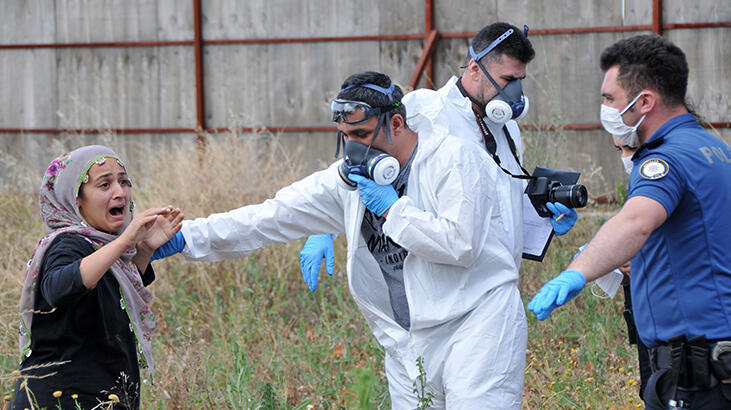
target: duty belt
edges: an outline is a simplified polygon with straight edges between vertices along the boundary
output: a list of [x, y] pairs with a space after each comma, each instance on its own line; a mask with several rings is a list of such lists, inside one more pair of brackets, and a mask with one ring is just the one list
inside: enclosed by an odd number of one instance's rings
[[670, 339], [667, 343], [650, 349], [650, 361], [653, 372], [663, 369], [670, 369], [671, 374], [677, 382], [677, 386], [687, 390], [705, 390], [714, 386], [719, 382], [726, 384], [731, 384], [731, 340], [709, 342], [702, 336], [686, 340], [685, 335]]

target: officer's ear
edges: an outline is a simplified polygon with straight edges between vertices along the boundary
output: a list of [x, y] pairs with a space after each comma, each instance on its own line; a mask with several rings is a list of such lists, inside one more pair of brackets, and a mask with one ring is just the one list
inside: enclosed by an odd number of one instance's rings
[[644, 89], [636, 104], [638, 110], [640, 114], [644, 115], [650, 113], [656, 106], [661, 100], [659, 93], [654, 90], [650, 89]]

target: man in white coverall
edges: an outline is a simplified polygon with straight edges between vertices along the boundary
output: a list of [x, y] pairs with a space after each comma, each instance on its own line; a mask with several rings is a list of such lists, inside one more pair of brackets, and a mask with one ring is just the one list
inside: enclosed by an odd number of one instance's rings
[[[499, 22], [485, 27], [475, 35], [471, 42], [467, 64], [460, 78], [454, 76], [439, 90], [420, 89], [405, 95], [403, 101], [408, 113], [407, 123], [412, 130], [419, 132], [424, 121], [436, 122], [447, 128], [449, 134], [477, 144], [494, 156], [504, 170], [516, 176], [523, 175], [520, 131], [516, 121], [528, 112], [528, 98], [522, 95], [521, 79], [525, 78], [527, 64], [535, 57], [535, 52], [525, 33], [511, 24]], [[500, 234], [506, 237], [516, 273], [520, 266], [523, 247], [523, 193], [525, 189], [525, 180], [511, 177], [504, 171], [497, 174], [498, 189], [505, 200], [498, 204], [501, 213], [507, 222]], [[316, 235], [309, 238], [300, 255], [302, 274], [311, 291], [316, 291], [321, 262], [324, 258], [327, 272], [332, 275], [334, 266], [334, 255], [331, 235]], [[559, 203], [547, 205], [554, 214], [551, 221], [556, 235], [564, 235], [575, 223], [578, 216], [575, 210], [570, 209]]]
[[[464, 409], [487, 408], [520, 409], [524, 372], [527, 329], [524, 310], [517, 287], [518, 273], [512, 237], [505, 234], [513, 228], [507, 208], [508, 192], [498, 182], [502, 172], [486, 152], [463, 140], [449, 135], [440, 122], [415, 119], [420, 125], [418, 135], [406, 125], [406, 111], [401, 103], [402, 91], [384, 74], [369, 72], [348, 77], [331, 108], [344, 145], [345, 159], [284, 188], [263, 203], [184, 222], [181, 235], [171, 242], [176, 250], [182, 250], [188, 260], [213, 261], [246, 256], [259, 248], [316, 234], [345, 234], [347, 242], [347, 273], [350, 291], [377, 340], [385, 348], [385, 365], [393, 409], [414, 409], [419, 403], [412, 383], [418, 378], [417, 357], [423, 357], [428, 391], [434, 394], [433, 407]], [[394, 182], [381, 185], [369, 177], [368, 163], [389, 157], [395, 158], [400, 169]], [[346, 182], [358, 187], [348, 190]]]

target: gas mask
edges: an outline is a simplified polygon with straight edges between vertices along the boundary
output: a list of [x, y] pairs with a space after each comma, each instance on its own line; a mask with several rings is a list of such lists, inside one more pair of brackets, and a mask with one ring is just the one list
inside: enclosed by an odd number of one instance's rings
[[501, 89], [485, 70], [485, 73], [499, 92], [495, 97], [486, 104], [485, 109], [486, 118], [493, 123], [503, 124], [512, 119], [517, 120], [521, 119], [527, 114], [529, 107], [529, 102], [528, 98], [522, 94], [522, 89], [521, 80], [517, 79], [509, 82], [506, 87]]
[[[482, 71], [498, 92], [496, 96], [485, 105], [485, 113], [488, 120], [497, 124], [504, 124], [512, 119], [517, 120], [522, 118], [527, 114], [529, 107], [529, 101], [527, 97], [523, 95], [522, 90], [521, 79], [516, 79], [511, 81], [503, 88], [500, 87], [487, 70], [480, 60], [515, 31], [511, 28], [501, 35], [482, 51], [478, 55], [471, 44], [469, 50], [470, 56], [478, 65]], [[526, 36], [528, 28], [525, 25], [525, 30]]]
[[345, 189], [353, 190], [357, 187], [356, 183], [348, 178], [349, 173], [357, 174], [371, 179], [380, 185], [387, 185], [392, 183], [398, 176], [400, 169], [399, 162], [393, 157], [377, 149], [365, 145], [358, 142], [349, 140], [344, 142], [344, 156], [343, 161], [338, 168], [338, 173]]
[[[362, 84], [344, 87], [341, 91], [356, 87], [364, 87], [378, 92], [388, 96], [390, 104], [382, 107], [372, 107], [365, 102], [339, 99], [335, 99], [331, 103], [332, 118], [334, 122], [343, 122], [351, 125], [363, 123], [374, 116], [378, 116], [378, 125], [374, 131], [371, 143], [367, 145], [351, 140], [346, 141], [342, 132], [338, 130], [336, 157], [338, 156], [340, 145], [344, 143], [344, 156], [343, 161], [338, 168], [338, 173], [345, 188], [353, 190], [357, 187], [356, 183], [347, 177], [351, 172], [373, 180], [380, 185], [390, 184], [398, 177], [400, 166], [397, 159], [371, 146], [382, 126], [385, 128], [388, 142], [392, 143], [389, 129], [390, 117], [390, 111], [400, 106], [400, 101], [393, 101], [392, 95], [395, 87], [392, 83], [387, 89], [373, 84]], [[363, 112], [362, 118], [356, 120], [350, 116], [357, 111]]]
[[621, 160], [625, 169], [626, 173], [631, 175], [631, 173], [633, 166], [632, 156], [623, 156], [622, 155]]
[[601, 105], [600, 114], [600, 119], [605, 130], [609, 133], [617, 137], [624, 144], [632, 147], [636, 147], [640, 145], [637, 130], [646, 117], [646, 114], [642, 116], [638, 122], [633, 126], [629, 126], [624, 123], [622, 116], [625, 113], [637, 102], [642, 93], [640, 93], [621, 111], [603, 104]]

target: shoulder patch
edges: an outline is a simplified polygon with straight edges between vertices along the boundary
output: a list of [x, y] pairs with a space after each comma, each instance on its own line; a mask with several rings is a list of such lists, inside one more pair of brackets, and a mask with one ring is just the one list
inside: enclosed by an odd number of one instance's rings
[[652, 180], [656, 180], [664, 177], [668, 173], [669, 169], [669, 165], [665, 160], [657, 158], [652, 158], [643, 162], [640, 167], [639, 171], [639, 175], [645, 179]]

